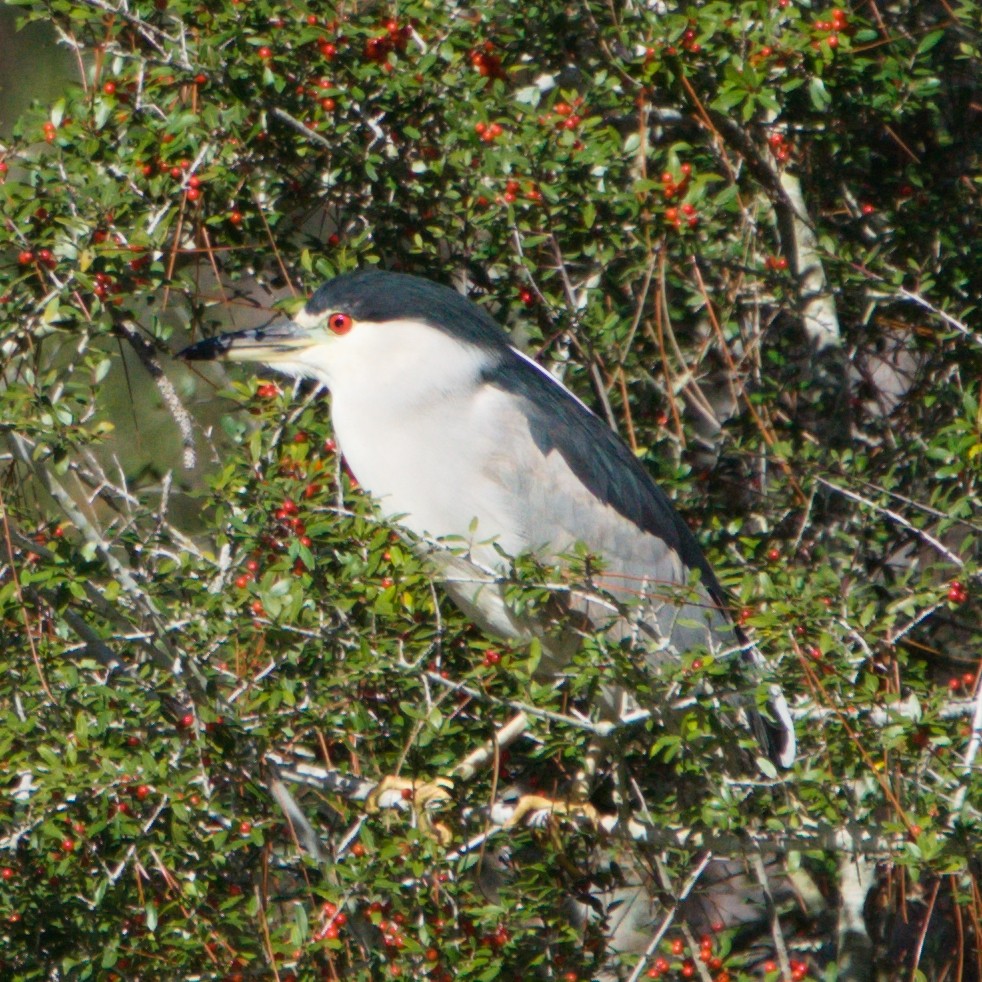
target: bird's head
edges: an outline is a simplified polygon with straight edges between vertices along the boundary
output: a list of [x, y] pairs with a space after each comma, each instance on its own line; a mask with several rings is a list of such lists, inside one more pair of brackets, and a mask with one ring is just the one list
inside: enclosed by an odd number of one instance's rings
[[180, 352], [179, 356], [187, 360], [222, 360], [260, 363], [294, 376], [319, 380], [337, 394], [338, 388], [393, 385], [428, 387], [450, 387], [476, 375], [510, 345], [506, 334], [484, 310], [455, 291], [425, 279], [374, 269], [368, 269], [338, 276], [317, 290], [296, 317], [259, 328], [221, 335], [198, 342]]

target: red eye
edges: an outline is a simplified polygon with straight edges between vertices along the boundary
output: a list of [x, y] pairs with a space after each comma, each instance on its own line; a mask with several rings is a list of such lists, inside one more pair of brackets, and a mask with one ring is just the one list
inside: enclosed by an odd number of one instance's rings
[[343, 313], [333, 313], [328, 319], [328, 325], [331, 331], [338, 335], [346, 334], [353, 327], [353, 321], [350, 315]]

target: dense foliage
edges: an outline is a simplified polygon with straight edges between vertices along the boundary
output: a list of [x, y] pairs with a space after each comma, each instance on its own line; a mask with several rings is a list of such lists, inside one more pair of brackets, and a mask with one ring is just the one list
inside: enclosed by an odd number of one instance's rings
[[[0, 975], [5, 978], [593, 978], [603, 967], [633, 978], [864, 977], [980, 978], [982, 897], [976, 848], [982, 829], [979, 524], [982, 445], [979, 218], [982, 81], [976, 0], [823, 6], [797, 0], [672, 3], [305, 4], [264, 0], [17, 0], [24, 18], [50, 21], [77, 58], [78, 79], [55, 103], [33, 106], [0, 151], [0, 667]], [[653, 915], [649, 950], [611, 957], [598, 922], [579, 929], [562, 909], [609, 840], [585, 823], [495, 831], [481, 850], [460, 848], [488, 825], [487, 807], [509, 783], [560, 792], [581, 764], [589, 734], [575, 723], [599, 677], [637, 672], [634, 661], [599, 638], [587, 644], [565, 689], [536, 680], [536, 648], [510, 648], [468, 626], [412, 551], [356, 488], [333, 447], [324, 395], [241, 373], [191, 372], [169, 355], [188, 339], [265, 321], [338, 272], [370, 263], [414, 272], [465, 288], [622, 434], [690, 520], [799, 714], [800, 762], [773, 784], [721, 776], [715, 715], [701, 700], [667, 729], [650, 720], [614, 738], [609, 755], [628, 759], [663, 843], [663, 912]], [[751, 947], [735, 925], [695, 938], [671, 907], [709, 843], [732, 853], [750, 838], [781, 850], [811, 891]], [[446, 775], [520, 707], [530, 708], [531, 732], [455, 788], [439, 819], [453, 834], [448, 846], [397, 808], [366, 816], [343, 779]], [[642, 679], [656, 705], [725, 669], [691, 654], [672, 679]], [[314, 857], [279, 789], [285, 786], [316, 829], [328, 862]], [[540, 603], [542, 569], [519, 564], [514, 602]], [[511, 851], [494, 891], [479, 874], [506, 842]]]

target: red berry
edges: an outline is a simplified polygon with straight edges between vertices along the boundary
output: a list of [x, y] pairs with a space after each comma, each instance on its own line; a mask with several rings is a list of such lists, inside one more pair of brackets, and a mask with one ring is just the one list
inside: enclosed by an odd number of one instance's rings
[[258, 48], [257, 55], [262, 59], [267, 60], [272, 57], [272, 50], [267, 46], [263, 46]]
[[29, 250], [21, 250], [18, 255], [18, 262], [22, 265], [27, 265], [33, 262], [35, 258], [34, 253]]
[[238, 830], [241, 835], [246, 836], [250, 835], [253, 827], [251, 822], [247, 821], [240, 822]]
[[968, 598], [968, 592], [964, 584], [956, 580], [951, 582], [947, 594], [947, 598], [951, 603], [958, 604], [964, 603]]
[[672, 941], [671, 948], [672, 954], [677, 956], [683, 954], [685, 947], [684, 941], [680, 938], [677, 938]]
[[15, 871], [9, 867], [3, 867], [0, 871], [0, 878], [4, 881], [9, 881], [13, 879], [15, 875]]
[[134, 791], [134, 795], [139, 800], [145, 800], [150, 794], [150, 787], [144, 784], [140, 784]]
[[242, 223], [243, 217], [241, 213], [237, 211], [233, 211], [229, 213], [229, 219], [230, 223], [237, 226]]

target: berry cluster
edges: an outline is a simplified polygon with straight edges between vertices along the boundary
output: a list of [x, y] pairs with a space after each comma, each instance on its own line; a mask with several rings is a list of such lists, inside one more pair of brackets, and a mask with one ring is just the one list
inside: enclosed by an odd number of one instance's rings
[[[724, 967], [723, 957], [714, 951], [714, 940], [711, 934], [706, 933], [700, 939], [699, 960], [707, 970], [716, 973], [712, 976], [713, 982], [730, 982], [731, 978], [729, 971]], [[682, 979], [691, 979], [697, 975], [697, 966], [692, 958], [686, 958], [679, 962], [671, 962], [666, 956], [659, 956], [647, 970], [646, 977], [650, 979], [659, 979], [674, 970]], [[686, 945], [682, 938], [676, 938], [670, 942], [671, 955], [678, 959], [685, 953]], [[714, 923], [710, 929], [715, 933], [719, 933], [725, 926], [721, 923]], [[705, 976], [706, 970], [699, 972]]]
[[[516, 202], [522, 189], [519, 181], [513, 179], [507, 182], [501, 200], [508, 205]], [[534, 203], [541, 203], [542, 199], [542, 193], [535, 184], [530, 182], [525, 191], [524, 195], [527, 200]]]
[[976, 682], [976, 673], [969, 671], [959, 676], [955, 676], [950, 679], [948, 684], [950, 692], [954, 693], [964, 688], [967, 692], [973, 692]]
[[683, 219], [685, 220], [688, 227], [693, 228], [697, 225], [699, 220], [697, 211], [692, 203], [684, 203], [678, 208], [674, 207], [670, 207], [665, 210], [665, 220], [677, 231], [681, 229]]
[[56, 264], [56, 260], [51, 250], [45, 248], [40, 250], [36, 254], [33, 250], [25, 249], [18, 253], [18, 263], [21, 265], [30, 265], [36, 262], [49, 269], [53, 268]]
[[548, 114], [538, 115], [538, 123], [542, 126], [552, 126], [558, 130], [576, 130], [583, 120], [583, 100], [580, 96], [573, 100], [572, 104], [565, 102], [557, 102]]
[[692, 28], [688, 28], [683, 33], [680, 43], [683, 50], [692, 53], [698, 53], [702, 50], [701, 45], [696, 40], [696, 31]]
[[[663, 185], [663, 198], [667, 201], [680, 199], [686, 194], [691, 176], [693, 172], [691, 164], [683, 163], [679, 169], [680, 175], [677, 179], [673, 172], [666, 171], [661, 176], [661, 181]], [[665, 209], [664, 217], [667, 223], [673, 226], [676, 231], [681, 230], [683, 221], [690, 229], [698, 226], [699, 218], [696, 207], [690, 202], [685, 202], [678, 206], [670, 206]]]
[[833, 9], [828, 20], [821, 20], [814, 23], [814, 30], [824, 36], [812, 40], [812, 47], [817, 49], [822, 43], [833, 49], [839, 46], [839, 34], [846, 31], [849, 26], [848, 16], [843, 9]]
[[504, 129], [499, 123], [495, 122], [488, 124], [483, 122], [479, 122], [474, 125], [474, 132], [478, 135], [482, 142], [489, 143], [493, 142], [504, 133]]
[[[283, 452], [279, 462], [279, 475], [302, 482], [302, 488], [296, 498], [284, 497], [271, 512], [271, 524], [262, 534], [257, 545], [234, 580], [235, 587], [244, 591], [261, 576], [263, 557], [268, 562], [275, 562], [279, 556], [289, 550], [288, 540], [292, 538], [305, 550], [313, 546], [301, 508], [301, 503], [314, 498], [321, 492], [325, 465], [319, 454], [310, 452], [307, 447], [311, 439], [309, 433], [298, 431]], [[277, 398], [281, 391], [274, 383], [265, 382], [258, 385], [255, 394], [258, 399], [269, 400]], [[296, 557], [291, 572], [296, 576], [306, 575], [310, 570], [301, 555]], [[254, 617], [259, 618], [267, 614], [259, 598], [250, 601], [249, 607]], [[329, 456], [335, 454], [336, 446], [333, 440], [325, 440], [322, 452]], [[390, 579], [383, 587], [394, 585]]]
[[484, 654], [482, 663], [484, 667], [494, 667], [500, 664], [501, 660], [501, 656], [500, 652], [494, 649], [487, 649]]
[[364, 45], [363, 53], [365, 60], [375, 62], [386, 68], [390, 67], [389, 55], [393, 53], [402, 54], [406, 51], [408, 41], [413, 29], [407, 25], [401, 25], [394, 18], [385, 22], [385, 33], [369, 38]]
[[960, 580], [954, 580], [949, 585], [947, 596], [948, 601], [954, 604], [962, 604], [968, 600], [968, 592], [966, 586]]
[[692, 166], [688, 163], [684, 163], [679, 167], [680, 177], [676, 180], [675, 175], [668, 171], [664, 172], [661, 176], [661, 181], [663, 185], [663, 196], [667, 201], [684, 195], [688, 187], [689, 181], [692, 174]]
[[[791, 978], [792, 982], [801, 982], [808, 976], [808, 967], [806, 962], [796, 959], [790, 959], [789, 966], [791, 970]], [[762, 967], [767, 975], [771, 975], [779, 971], [779, 966], [777, 962], [773, 961], [765, 961]]]
[[333, 941], [339, 939], [340, 933], [347, 923], [348, 918], [344, 911], [338, 909], [337, 905], [328, 901], [321, 905], [321, 925], [313, 934], [313, 940], [318, 941]]
[[768, 139], [768, 143], [772, 153], [779, 163], [785, 163], [790, 160], [793, 148], [791, 143], [783, 134], [775, 132]]
[[[699, 53], [702, 49], [701, 44], [696, 41], [696, 32], [693, 27], [689, 27], [683, 33], [681, 38], [679, 39], [678, 46], [671, 44], [664, 46], [664, 53], [669, 56], [673, 56], [679, 54], [679, 46], [684, 51], [695, 54]], [[656, 49], [648, 47], [645, 52], [645, 57], [646, 61], [652, 60], [656, 53]]]
[[481, 76], [485, 77], [490, 81], [494, 79], [504, 79], [505, 75], [500, 57], [495, 52], [495, 44], [490, 41], [485, 41], [482, 47], [474, 49], [469, 53], [469, 59], [472, 65]]

